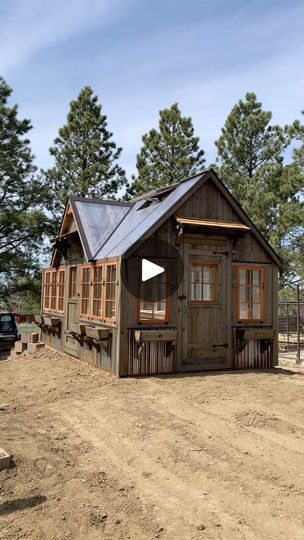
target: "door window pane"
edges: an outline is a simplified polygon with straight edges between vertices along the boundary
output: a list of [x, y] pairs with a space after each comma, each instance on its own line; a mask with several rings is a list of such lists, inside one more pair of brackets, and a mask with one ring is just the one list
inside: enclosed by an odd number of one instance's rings
[[90, 268], [86, 267], [85, 267], [83, 268], [82, 269], [82, 275], [81, 296], [81, 315], [88, 317], [90, 312], [90, 290], [91, 272]]
[[204, 264], [196, 263], [192, 265], [191, 272], [190, 297], [192, 302], [205, 303], [216, 303], [216, 283], [217, 265], [213, 264]]
[[77, 268], [76, 266], [70, 268], [70, 273], [69, 292], [69, 298], [74, 299], [76, 299], [77, 295]]
[[213, 296], [212, 289], [214, 287], [210, 284], [204, 284], [203, 287], [203, 301], [210, 302], [212, 301]]

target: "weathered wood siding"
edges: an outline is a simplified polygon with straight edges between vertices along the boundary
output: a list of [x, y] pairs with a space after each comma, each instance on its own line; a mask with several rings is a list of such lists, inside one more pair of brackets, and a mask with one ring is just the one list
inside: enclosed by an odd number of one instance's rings
[[238, 215], [226, 199], [215, 186], [212, 180], [208, 180], [205, 184], [192, 195], [176, 212], [176, 216], [191, 217], [229, 221], [235, 221], [239, 223], [240, 219]]
[[[120, 341], [121, 352], [120, 365], [120, 375], [148, 374], [172, 371], [185, 371], [233, 367], [267, 367], [277, 363], [277, 322], [277, 273], [278, 269], [252, 232], [246, 233], [243, 237], [223, 234], [188, 232], [184, 234], [178, 249], [183, 259], [185, 276], [176, 292], [170, 297], [170, 319], [167, 325], [176, 327], [178, 331], [174, 357], [168, 362], [163, 343], [146, 347], [141, 359], [138, 358], [138, 347], [133, 336], [133, 330], [138, 327], [136, 298], [123, 285], [122, 290], [122, 309]], [[262, 351], [260, 340], [251, 340], [242, 353], [238, 353], [235, 341], [235, 333], [237, 328], [245, 324], [238, 321], [237, 289], [237, 267], [243, 264], [254, 265], [264, 269], [265, 286], [264, 291], [264, 321], [248, 323], [246, 327], [270, 327], [275, 329], [275, 339], [272, 346]], [[239, 215], [226, 199], [209, 180], [186, 202], [175, 212], [175, 216], [193, 217], [229, 221], [240, 221]], [[194, 306], [189, 301], [189, 264], [193, 261], [206, 261], [212, 262], [217, 261], [221, 269], [218, 284], [218, 301], [213, 305]], [[168, 254], [163, 245], [159, 251], [159, 238], [175, 246], [175, 222], [173, 218], [169, 218], [150, 239], [146, 240], [130, 259], [123, 262], [123, 270], [125, 277], [134, 280], [137, 275], [139, 262], [142, 257], [164, 259]], [[181, 270], [176, 266], [175, 271], [177, 276]]]
[[[137, 281], [142, 257], [153, 261], [153, 259], [167, 261], [170, 265], [171, 272], [169, 276], [170, 283], [173, 283], [177, 277], [177, 258], [172, 258], [171, 250], [166, 250], [166, 245], [174, 245], [175, 240], [174, 225], [173, 221], [169, 218], [163, 226], [140, 246], [128, 260], [123, 260], [122, 265], [122, 271], [124, 275], [122, 282], [121, 294], [120, 343], [120, 376], [133, 375], [143, 375], [174, 372], [176, 349], [167, 358], [166, 353], [166, 347], [164, 342], [154, 343], [146, 342], [140, 359], [138, 355], [138, 346], [134, 338], [134, 330], [140, 328], [149, 328], [154, 329], [159, 327], [159, 324], [146, 324], [138, 325], [137, 298], [126, 286], [127, 280]], [[177, 328], [177, 295], [176, 293], [171, 296], [170, 303], [170, 321], [163, 326]], [[164, 244], [158, 240], [165, 240]]]

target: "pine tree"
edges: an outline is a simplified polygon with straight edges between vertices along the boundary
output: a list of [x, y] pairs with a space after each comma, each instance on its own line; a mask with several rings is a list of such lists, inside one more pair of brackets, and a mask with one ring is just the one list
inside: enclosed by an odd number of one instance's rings
[[291, 174], [290, 166], [283, 164], [283, 153], [290, 141], [287, 131], [278, 126], [271, 126], [272, 112], [262, 110], [262, 104], [258, 102], [254, 93], [247, 93], [244, 101], [240, 100], [233, 108], [227, 118], [220, 137], [216, 142], [218, 153], [218, 171], [222, 179], [255, 224], [281, 256], [285, 262], [285, 271], [286, 275], [296, 272], [291, 247], [291, 236], [297, 231], [302, 218], [303, 209], [300, 197], [302, 186], [299, 176]]
[[[297, 119], [290, 127], [289, 125], [288, 131], [292, 139], [295, 140], [298, 146], [293, 149], [293, 164], [298, 167], [298, 171], [304, 175], [304, 125]], [[302, 115], [304, 115], [304, 111], [302, 111]]]
[[304, 125], [297, 119], [292, 125], [285, 128], [291, 140], [291, 144], [294, 145], [292, 153], [292, 160], [285, 168], [285, 174], [290, 184], [298, 186], [299, 190], [298, 202], [290, 201], [286, 206], [285, 222], [289, 227], [288, 242], [285, 242], [285, 249], [290, 253], [290, 263], [294, 270], [295, 275], [304, 279], [303, 263], [304, 255], [304, 206], [303, 202], [304, 188]]
[[76, 100], [71, 102], [66, 125], [59, 129], [59, 133], [54, 142], [54, 146], [49, 149], [55, 160], [55, 165], [45, 173], [53, 195], [53, 215], [59, 220], [62, 215], [68, 196], [73, 195], [84, 197], [103, 198], [111, 199], [115, 198], [119, 189], [126, 185], [125, 171], [119, 166], [118, 162], [122, 149], [117, 147], [112, 138], [112, 133], [107, 130], [107, 117], [101, 113], [102, 107], [98, 102], [98, 98], [90, 87], [84, 87]]
[[143, 145], [137, 157], [137, 166], [138, 174], [128, 191], [132, 196], [141, 194], [162, 186], [168, 185], [186, 178], [196, 173], [202, 168], [205, 161], [203, 157], [204, 153], [199, 147], [199, 137], [194, 137], [194, 130], [191, 118], [182, 116], [177, 103], [174, 103], [170, 108], [160, 111], [159, 130], [153, 129], [142, 137]]
[[36, 168], [34, 164], [34, 158], [27, 135], [31, 128], [31, 124], [29, 120], [18, 118], [18, 109], [17, 105], [11, 107], [8, 103], [12, 91], [3, 78], [0, 78], [0, 298], [2, 302], [17, 291], [25, 291], [32, 286], [32, 281], [39, 270], [41, 259], [43, 239], [49, 232], [51, 225], [44, 211], [44, 207], [48, 200], [48, 194], [44, 184], [36, 175]]

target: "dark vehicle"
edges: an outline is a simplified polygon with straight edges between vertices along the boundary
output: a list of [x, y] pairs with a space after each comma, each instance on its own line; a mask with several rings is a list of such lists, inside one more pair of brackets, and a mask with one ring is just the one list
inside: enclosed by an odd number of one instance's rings
[[4, 314], [0, 314], [0, 349], [9, 349], [13, 347], [15, 342], [18, 340], [18, 332], [14, 314], [6, 313], [2, 313]]

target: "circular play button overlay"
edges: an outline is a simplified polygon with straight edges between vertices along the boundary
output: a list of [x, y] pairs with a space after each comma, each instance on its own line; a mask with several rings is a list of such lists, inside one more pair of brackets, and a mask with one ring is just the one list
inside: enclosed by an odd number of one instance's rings
[[183, 260], [181, 256], [178, 248], [163, 240], [152, 238], [145, 241], [143, 245], [137, 249], [135, 253], [128, 258], [124, 260], [122, 267], [122, 280], [125, 287], [133, 296], [140, 300], [141, 311], [147, 311], [147, 317], [151, 311], [153, 315], [156, 321], [160, 319], [166, 299], [172, 296], [178, 288], [183, 278], [184, 268]]

